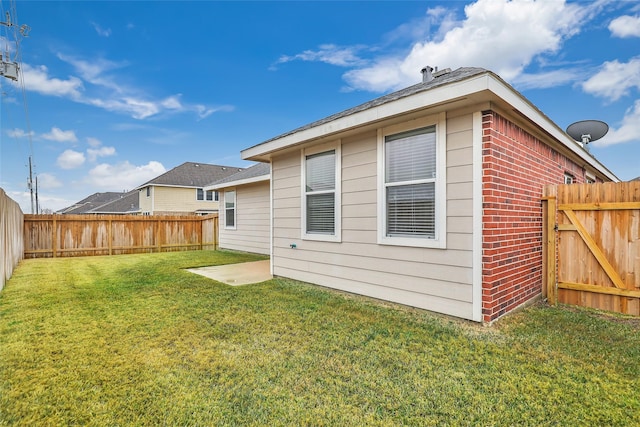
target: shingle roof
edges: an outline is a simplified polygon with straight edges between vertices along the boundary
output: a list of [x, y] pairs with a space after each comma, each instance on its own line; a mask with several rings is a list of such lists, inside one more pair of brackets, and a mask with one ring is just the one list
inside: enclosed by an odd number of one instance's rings
[[270, 163], [258, 163], [248, 168], [229, 176], [214, 182], [207, 185], [210, 186], [218, 186], [222, 184], [244, 180], [248, 180], [252, 178], [263, 177], [268, 177], [270, 174]]
[[264, 144], [323, 124], [366, 110], [406, 97], [444, 85], [463, 80], [476, 75], [490, 72], [484, 68], [474, 67], [462, 67], [455, 70], [442, 74], [428, 82], [422, 82], [397, 91], [383, 96], [327, 117], [308, 124], [265, 141], [257, 145]]
[[178, 166], [151, 180], [137, 187], [139, 189], [151, 185], [159, 185], [200, 188], [208, 184], [243, 170], [243, 168], [234, 167], [191, 162], [186, 162]]
[[92, 209], [89, 213], [104, 214], [113, 214], [134, 213], [139, 210], [139, 194], [138, 190], [133, 190], [127, 193], [119, 193], [120, 197], [112, 201]]
[[66, 208], [59, 210], [58, 213], [67, 214], [83, 214], [88, 212], [95, 208], [117, 199], [124, 193], [117, 192], [98, 192], [100, 193], [95, 193], [85, 198]]

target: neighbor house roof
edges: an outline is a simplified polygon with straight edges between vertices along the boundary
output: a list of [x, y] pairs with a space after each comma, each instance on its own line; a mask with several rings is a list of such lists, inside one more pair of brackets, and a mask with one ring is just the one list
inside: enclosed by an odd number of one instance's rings
[[149, 186], [164, 186], [187, 187], [200, 188], [210, 183], [226, 177], [243, 170], [243, 168], [234, 167], [192, 162], [186, 162], [135, 188], [140, 189]]
[[66, 208], [56, 211], [61, 214], [85, 214], [94, 209], [107, 203], [120, 198], [123, 193], [117, 192], [98, 192], [87, 197]]
[[489, 70], [473, 67], [464, 67], [451, 71], [447, 70], [435, 74], [433, 79], [394, 92], [295, 129], [241, 151], [242, 159], [257, 161], [269, 161], [272, 153], [301, 144], [321, 139], [325, 140], [335, 135], [343, 136], [353, 132], [376, 128], [380, 122], [392, 120], [429, 109], [429, 113], [437, 113], [478, 104], [483, 108], [513, 112], [551, 137], [579, 158], [614, 181], [620, 181], [617, 177], [596, 159], [585, 151], [581, 142], [574, 141], [557, 125], [533, 104], [497, 75]]
[[269, 180], [270, 178], [270, 163], [259, 163], [232, 175], [211, 183], [203, 188], [206, 190], [214, 190], [234, 186]]
[[126, 193], [119, 193], [120, 197], [112, 201], [92, 209], [89, 213], [102, 214], [131, 214], [139, 212], [139, 194], [137, 190], [133, 190]]

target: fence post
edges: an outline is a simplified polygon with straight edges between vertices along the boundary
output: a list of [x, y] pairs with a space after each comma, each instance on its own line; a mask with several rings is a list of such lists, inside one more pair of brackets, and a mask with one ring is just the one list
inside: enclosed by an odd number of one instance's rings
[[556, 248], [556, 197], [547, 197], [547, 206], [546, 245], [547, 249], [546, 258], [547, 272], [546, 276], [547, 290], [547, 297], [549, 304], [556, 305], [557, 303], [557, 295]]
[[57, 243], [57, 222], [55, 214], [54, 214], [52, 218], [52, 257], [56, 259], [57, 253], [56, 254]]

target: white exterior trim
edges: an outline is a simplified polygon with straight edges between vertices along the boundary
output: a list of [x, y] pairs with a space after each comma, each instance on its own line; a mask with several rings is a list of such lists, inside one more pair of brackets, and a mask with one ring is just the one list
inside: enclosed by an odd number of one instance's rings
[[[378, 244], [389, 245], [421, 247], [446, 249], [447, 220], [446, 167], [446, 153], [447, 149], [446, 142], [446, 113], [442, 112], [436, 116], [434, 115], [378, 129], [377, 156], [377, 210], [378, 223], [377, 238]], [[386, 207], [385, 198], [384, 137], [389, 135], [429, 126], [436, 125], [436, 167], [435, 198], [436, 234], [434, 239], [407, 237], [389, 237], [385, 235]]]
[[482, 267], [482, 252], [483, 222], [482, 224], [483, 210], [482, 177], [482, 113], [479, 111], [473, 113], [472, 137], [473, 177], [473, 200], [472, 204], [473, 218], [472, 257], [472, 319], [478, 322], [482, 322], [482, 288], [483, 284]]
[[[342, 168], [341, 141], [340, 139], [324, 144], [307, 148], [301, 150], [301, 213], [300, 217], [301, 225], [301, 240], [309, 240], [333, 242], [341, 242], [342, 192]], [[325, 152], [335, 150], [335, 190], [334, 235], [307, 233], [306, 230], [306, 175], [306, 156]]]
[[399, 115], [445, 103], [469, 98], [469, 102], [477, 102], [495, 99], [504, 101], [543, 129], [596, 170], [601, 172], [614, 182], [619, 182], [618, 178], [602, 164], [585, 152], [581, 144], [573, 140], [539, 110], [496, 75], [488, 71], [468, 79], [436, 87], [392, 101], [296, 132], [292, 134], [251, 147], [241, 151], [241, 159], [248, 160], [298, 144], [315, 139], [339, 133]]
[[[237, 230], [237, 221], [238, 217], [237, 213], [238, 205], [238, 200], [237, 191], [235, 187], [230, 187], [224, 191], [224, 202], [222, 208], [224, 212], [224, 228], [228, 230]], [[227, 219], [226, 198], [228, 192], [234, 192], [234, 226], [227, 226]]]
[[225, 188], [239, 186], [254, 183], [266, 181], [270, 181], [271, 177], [271, 173], [267, 175], [264, 175], [243, 179], [216, 184], [212, 184], [203, 187], [206, 191], [223, 189]]

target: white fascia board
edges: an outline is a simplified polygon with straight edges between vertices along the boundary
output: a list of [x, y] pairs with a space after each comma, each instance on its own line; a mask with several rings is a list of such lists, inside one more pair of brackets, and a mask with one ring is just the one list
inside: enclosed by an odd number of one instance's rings
[[588, 164], [605, 175], [614, 182], [619, 182], [619, 179], [606, 167], [589, 154], [583, 149], [582, 144], [572, 139], [544, 114], [521, 95], [515, 92], [503, 82], [492, 76], [489, 82], [488, 89], [535, 123], [570, 150], [577, 155]]
[[491, 92], [535, 123], [591, 166], [605, 175], [615, 183], [620, 180], [603, 165], [585, 151], [580, 144], [569, 137], [554, 123], [532, 104], [503, 81], [492, 73], [488, 72], [465, 80], [445, 85], [421, 92], [365, 110], [285, 136], [281, 138], [254, 146], [241, 151], [242, 160], [257, 160], [258, 157], [305, 142], [352, 129], [420, 109], [425, 109], [435, 105], [449, 102], [485, 91]]
[[140, 186], [133, 189], [132, 191], [142, 189], [148, 187], [162, 187], [181, 188], [190, 188], [194, 189], [202, 187], [192, 186], [182, 185], [162, 184], [146, 184], [141, 186]]
[[271, 178], [270, 174], [268, 175], [263, 175], [244, 179], [233, 181], [226, 182], [218, 184], [211, 184], [203, 187], [205, 191], [217, 190], [230, 187], [234, 187], [258, 182], [269, 181]]
[[439, 87], [412, 95], [365, 110], [285, 136], [281, 138], [240, 151], [242, 159], [247, 160], [286, 148], [291, 146], [337, 133], [342, 132], [419, 109], [424, 109], [437, 104], [450, 101], [486, 89], [486, 82], [482, 75], [471, 79]]

